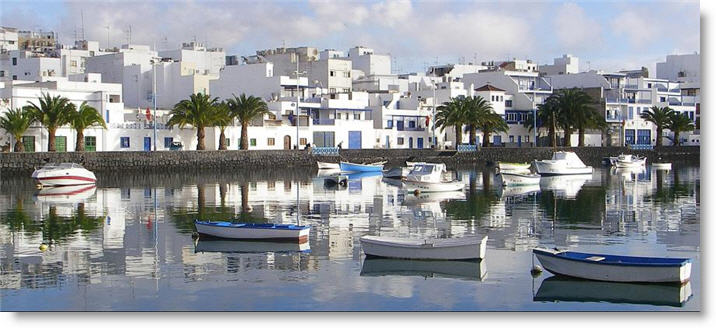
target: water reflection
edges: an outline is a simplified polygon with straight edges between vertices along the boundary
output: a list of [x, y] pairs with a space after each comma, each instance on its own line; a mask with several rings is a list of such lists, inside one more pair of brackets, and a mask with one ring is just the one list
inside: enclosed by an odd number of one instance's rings
[[[268, 309], [281, 303], [283, 309], [305, 309], [280, 297], [285, 281], [302, 281], [315, 295], [302, 301], [316, 309], [373, 309], [382, 296], [409, 299], [415, 309], [436, 309], [432, 298], [437, 292], [463, 296], [440, 305], [439, 309], [534, 309], [531, 297], [526, 304], [520, 288], [492, 292], [510, 307], [495, 308], [477, 292], [512, 281], [517, 285], [530, 283], [529, 275], [525, 275], [529, 249], [540, 245], [639, 255], [684, 256], [698, 259], [700, 252], [700, 179], [698, 166], [675, 165], [671, 171], [649, 170], [626, 174], [598, 168], [591, 177], [551, 178], [538, 187], [501, 188], [492, 170], [461, 169], [455, 173], [467, 186], [464, 192], [413, 195], [402, 191], [400, 184], [387, 184], [380, 175], [353, 175], [345, 189], [326, 188], [317, 172], [250, 172], [117, 175], [99, 175], [99, 185], [91, 190], [35, 190], [31, 179], [5, 177], [0, 182], [0, 279], [4, 310], [12, 310], [34, 297], [32, 289], [64, 290], [63, 296], [77, 301], [86, 287], [98, 293], [95, 304], [87, 303], [87, 309], [138, 309], [136, 298], [118, 295], [113, 306], [101, 295], [127, 289], [141, 297], [156, 298], [168, 294], [195, 310], [212, 303], [205, 293], [228, 297], [238, 293], [267, 302]], [[486, 266], [473, 263], [440, 264], [363, 260], [359, 238], [365, 234], [413, 237], [457, 237], [476, 234], [488, 236], [489, 283], [474, 284], [476, 280], [485, 279]], [[195, 219], [287, 224], [297, 222], [312, 225], [308, 244], [271, 244], [191, 239]], [[73, 303], [48, 302], [29, 309], [65, 309]], [[373, 286], [388, 286], [399, 278], [400, 291], [386, 293]], [[695, 266], [691, 287], [698, 296], [700, 277]], [[696, 310], [701, 304], [692, 297], [683, 307]], [[331, 307], [337, 299], [359, 302], [340, 307]], [[445, 278], [423, 280], [396, 275]], [[244, 303], [226, 309], [250, 309]], [[432, 290], [430, 297], [421, 291]]]
[[541, 302], [602, 302], [659, 305], [682, 307], [692, 295], [691, 282], [682, 285], [676, 284], [651, 284], [619, 283], [583, 280], [571, 278], [554, 276], [543, 280], [533, 300]]

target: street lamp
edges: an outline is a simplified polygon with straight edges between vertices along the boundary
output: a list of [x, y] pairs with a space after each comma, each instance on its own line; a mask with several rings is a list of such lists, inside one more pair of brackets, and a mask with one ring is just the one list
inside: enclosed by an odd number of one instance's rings
[[153, 141], [154, 151], [157, 151], [157, 105], [156, 82], [156, 65], [159, 64], [160, 59], [159, 57], [155, 57], [149, 61], [152, 63], [153, 81], [152, 89], [153, 93], [152, 97], [153, 103]]

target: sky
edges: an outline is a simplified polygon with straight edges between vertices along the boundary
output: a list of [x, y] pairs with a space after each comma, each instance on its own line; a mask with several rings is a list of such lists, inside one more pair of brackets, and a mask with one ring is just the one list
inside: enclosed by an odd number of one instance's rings
[[22, 29], [56, 31], [62, 43], [71, 44], [84, 33], [86, 39], [100, 41], [100, 47], [125, 45], [131, 36], [131, 43], [154, 45], [161, 50], [179, 47], [182, 42], [197, 40], [211, 47], [222, 47], [228, 55], [250, 55], [261, 49], [303, 46], [346, 51], [353, 46], [362, 45], [393, 57], [393, 70], [397, 73], [425, 71], [426, 66], [436, 64], [479, 62], [492, 60], [531, 59], [540, 64], [551, 64], [553, 59], [567, 53], [580, 57], [580, 70], [597, 69], [609, 71], [647, 67], [653, 77], [656, 62], [665, 60], [666, 55], [700, 52], [700, 10], [698, 1], [511, 1], [367, 0], [363, 1], [289, 0], [249, 1], [244, 0], [114, 1], [103, 0], [65, 1], [26, 1], [0, 0], [0, 25]]

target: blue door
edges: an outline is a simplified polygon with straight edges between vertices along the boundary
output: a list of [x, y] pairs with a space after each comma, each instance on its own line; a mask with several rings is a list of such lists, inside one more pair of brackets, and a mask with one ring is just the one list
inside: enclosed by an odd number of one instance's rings
[[144, 151], [151, 151], [151, 137], [144, 137]]
[[412, 149], [413, 147], [413, 138], [411, 137], [409, 137], [409, 148]]
[[521, 136], [518, 136], [518, 147], [522, 147], [521, 146], [522, 139]]
[[497, 146], [501, 145], [501, 136], [497, 135], [493, 136], [493, 145], [497, 145]]
[[388, 149], [390, 148], [390, 141], [389, 136], [386, 136], [385, 143], [385, 148]]
[[423, 138], [419, 138], [421, 137], [417, 138], [417, 147], [418, 149], [422, 149], [424, 147], [423, 142]]
[[627, 145], [634, 144], [635, 142], [635, 130], [633, 129], [626, 129], [625, 132], [625, 142]]
[[396, 121], [397, 130], [400, 131], [404, 130], [404, 121]]
[[349, 143], [348, 148], [351, 149], [361, 149], [361, 131], [349, 131]]
[[637, 132], [637, 144], [642, 144], [646, 145], [651, 144], [651, 130], [647, 129], [639, 129]]

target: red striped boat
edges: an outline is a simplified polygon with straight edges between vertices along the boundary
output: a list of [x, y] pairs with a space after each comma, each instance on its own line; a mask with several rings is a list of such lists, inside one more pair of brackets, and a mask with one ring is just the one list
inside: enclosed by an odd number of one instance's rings
[[96, 178], [93, 172], [86, 169], [81, 165], [76, 163], [62, 163], [60, 164], [50, 163], [33, 172], [32, 177], [36, 181], [43, 186], [62, 186], [77, 185], [92, 184], [96, 183]]

